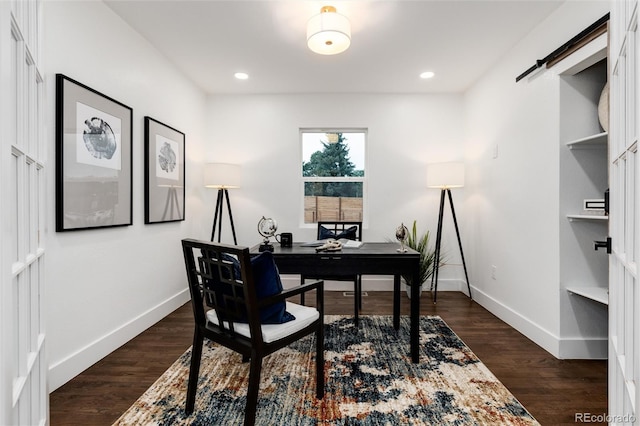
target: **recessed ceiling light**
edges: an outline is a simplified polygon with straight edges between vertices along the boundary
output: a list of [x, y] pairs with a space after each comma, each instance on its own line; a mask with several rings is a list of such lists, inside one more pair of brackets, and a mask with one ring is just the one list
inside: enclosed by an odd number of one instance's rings
[[433, 78], [435, 75], [435, 73], [431, 71], [427, 71], [420, 74], [420, 78], [425, 79]]
[[235, 78], [241, 80], [245, 80], [249, 78], [249, 75], [246, 73], [242, 72], [238, 72], [234, 74]]

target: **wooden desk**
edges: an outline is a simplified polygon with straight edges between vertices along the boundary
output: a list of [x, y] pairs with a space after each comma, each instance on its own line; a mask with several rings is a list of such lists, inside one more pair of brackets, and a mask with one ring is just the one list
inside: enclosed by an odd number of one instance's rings
[[[397, 251], [399, 245], [395, 243], [384, 243], [368, 242], [357, 248], [344, 248], [340, 251], [334, 252], [316, 252], [314, 247], [304, 247], [299, 243], [294, 243], [291, 248], [284, 248], [275, 242], [273, 256], [281, 274], [302, 274], [311, 276], [334, 275], [352, 275], [356, 274], [367, 275], [394, 275], [394, 300], [393, 307], [394, 327], [399, 330], [400, 310], [400, 275], [414, 275], [413, 282], [418, 282], [420, 254], [410, 249], [404, 254]], [[418, 286], [411, 286], [410, 331], [410, 350], [412, 361], [416, 364], [419, 360], [419, 310], [420, 306], [419, 291]], [[258, 254], [258, 244], [250, 249], [253, 254]]]

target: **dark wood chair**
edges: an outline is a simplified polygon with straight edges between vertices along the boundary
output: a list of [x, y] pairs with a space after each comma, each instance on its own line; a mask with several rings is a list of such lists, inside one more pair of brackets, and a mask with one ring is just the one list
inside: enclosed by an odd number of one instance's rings
[[[241, 354], [244, 361], [250, 360], [250, 371], [244, 425], [253, 425], [255, 421], [262, 362], [264, 357], [310, 334], [316, 334], [316, 395], [320, 400], [324, 395], [323, 281], [316, 281], [261, 299], [256, 285], [260, 277], [256, 276], [248, 248], [188, 239], [184, 239], [182, 244], [195, 322], [195, 327], [185, 410], [188, 415], [194, 411], [195, 399], [204, 338], [208, 339]], [[295, 320], [277, 324], [264, 324], [260, 317], [269, 308], [285, 302], [286, 312], [295, 316]], [[308, 307], [285, 301], [289, 297], [302, 294], [316, 289], [316, 307]]]
[[[319, 221], [317, 224], [317, 239], [336, 238], [345, 238], [357, 241], [362, 241], [362, 221]], [[302, 275], [301, 280], [303, 285], [306, 279], [316, 279], [340, 281], [352, 281], [354, 284], [354, 320], [356, 327], [358, 324], [359, 316], [359, 312], [362, 308], [362, 280], [361, 275], [335, 275], [318, 277]], [[304, 304], [304, 294], [301, 294], [301, 303]]]

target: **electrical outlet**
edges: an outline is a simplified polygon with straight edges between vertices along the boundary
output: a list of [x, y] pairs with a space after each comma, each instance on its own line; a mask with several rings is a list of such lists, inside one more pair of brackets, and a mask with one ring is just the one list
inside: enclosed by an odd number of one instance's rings
[[496, 271], [497, 269], [495, 265], [492, 265], [491, 268], [491, 278], [495, 280], [496, 280]]

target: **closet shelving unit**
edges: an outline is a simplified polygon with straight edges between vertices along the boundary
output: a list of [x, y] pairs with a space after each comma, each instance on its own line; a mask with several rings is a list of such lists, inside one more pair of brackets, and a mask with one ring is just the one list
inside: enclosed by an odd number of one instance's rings
[[600, 99], [607, 80], [607, 63], [608, 49], [607, 34], [603, 34], [565, 59], [565, 64], [559, 63], [555, 66], [566, 68], [559, 70], [560, 88], [559, 199], [560, 334], [567, 342], [567, 357], [580, 352], [579, 346], [586, 348], [579, 357], [605, 359], [607, 354], [608, 318], [608, 256], [605, 249], [595, 250], [595, 242], [607, 239], [609, 221], [607, 215], [591, 214], [583, 209], [584, 199], [602, 199], [608, 186], [608, 133], [600, 121], [598, 110]]

